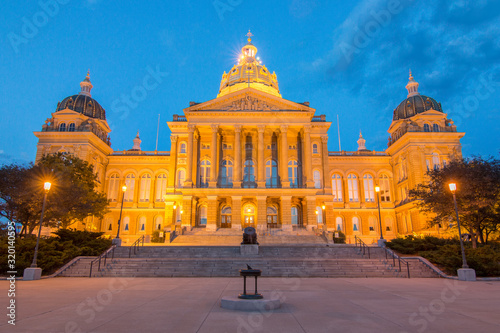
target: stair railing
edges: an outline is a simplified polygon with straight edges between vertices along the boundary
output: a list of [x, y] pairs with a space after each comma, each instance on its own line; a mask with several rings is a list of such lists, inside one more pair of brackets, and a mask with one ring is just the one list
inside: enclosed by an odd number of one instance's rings
[[111, 260], [115, 259], [114, 258], [114, 251], [116, 247], [116, 245], [112, 245], [111, 247], [104, 252], [97, 258], [92, 261], [91, 260], [90, 267], [89, 278], [93, 277], [92, 276], [92, 272], [94, 263], [98, 262], [98, 272], [102, 271], [101, 270], [101, 260], [103, 260], [103, 267], [106, 267], [106, 263], [108, 255], [111, 253]]
[[401, 263], [406, 264], [407, 272], [407, 277], [410, 278], [410, 272], [409, 265], [408, 261], [404, 260], [393, 251], [392, 250], [387, 248], [388, 247], [384, 247], [386, 260], [390, 260], [389, 256], [392, 258], [393, 262], [393, 267], [396, 267], [396, 260], [398, 260], [398, 265], [399, 269], [398, 270], [401, 274], [402, 269], [401, 267]]
[[367, 252], [369, 260], [370, 258], [370, 247], [369, 247], [357, 236], [355, 236], [355, 247], [358, 248], [359, 246], [360, 251], [362, 251], [363, 258], [366, 254]]
[[130, 246], [129, 251], [129, 258], [131, 258], [131, 255], [133, 249], [134, 255], [136, 255], [136, 253], [137, 249], [138, 251], [139, 246], [144, 246], [145, 235], [143, 235], [140, 237]]

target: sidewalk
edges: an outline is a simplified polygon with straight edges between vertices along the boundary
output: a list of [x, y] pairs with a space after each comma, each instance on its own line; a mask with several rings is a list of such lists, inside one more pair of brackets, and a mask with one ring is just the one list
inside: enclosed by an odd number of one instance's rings
[[466, 282], [444, 279], [405, 279], [381, 278], [377, 279], [263, 278], [259, 280], [259, 291], [268, 296], [273, 292], [283, 300], [282, 308], [272, 313], [249, 313], [220, 309], [220, 297], [236, 295], [242, 291], [242, 278], [55, 278], [36, 281], [18, 281], [16, 288], [16, 326], [8, 325], [6, 315], [8, 281], [0, 281], [0, 303], [5, 312], [0, 323], [0, 332], [167, 332], [177, 333], [190, 332], [288, 332], [500, 332], [500, 282]]

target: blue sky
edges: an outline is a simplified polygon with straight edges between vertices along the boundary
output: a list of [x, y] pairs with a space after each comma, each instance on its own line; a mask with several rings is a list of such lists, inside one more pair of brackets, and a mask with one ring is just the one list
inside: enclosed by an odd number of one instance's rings
[[[226, 0], [190, 1], [163, 1], [43, 0], [39, 1], [10, 1], [3, 4], [3, 16], [0, 22], [1, 124], [0, 163], [34, 161], [37, 140], [32, 131], [38, 131], [64, 97], [80, 92], [79, 83], [90, 68], [93, 87], [92, 95], [106, 110], [108, 120], [113, 130], [111, 134], [112, 147], [116, 150], [131, 149], [137, 129], [141, 134], [143, 150], [155, 150], [157, 118], [161, 114], [159, 150], [170, 150], [167, 121], [187, 107], [190, 101], [203, 102], [216, 97], [222, 73], [232, 68], [249, 28], [255, 36], [253, 40], [265, 65], [277, 74], [282, 97], [297, 102], [309, 101], [319, 114], [326, 114], [331, 122], [329, 150], [338, 150], [336, 115], [340, 118], [342, 150], [356, 150], [359, 131], [363, 132], [368, 149], [385, 150], [393, 109], [408, 95], [405, 89], [409, 67], [420, 84], [419, 92], [441, 102], [444, 110], [466, 134], [462, 141], [464, 155], [499, 155], [500, 107], [495, 97], [500, 93], [500, 2], [484, 0], [389, 0], [335, 1], [303, 0], [275, 1]], [[127, 107], [121, 100], [140, 86], [150, 70], [162, 72], [157, 85], [135, 104]]]

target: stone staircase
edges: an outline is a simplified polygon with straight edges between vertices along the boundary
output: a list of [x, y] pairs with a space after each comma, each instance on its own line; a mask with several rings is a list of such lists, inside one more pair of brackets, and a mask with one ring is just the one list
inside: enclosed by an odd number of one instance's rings
[[[129, 247], [120, 247], [116, 249], [114, 259], [107, 261], [106, 267], [98, 271], [94, 265], [92, 276], [98, 277], [239, 277], [239, 270], [246, 268], [247, 264], [254, 268], [262, 270], [262, 276], [269, 277], [407, 277], [407, 270], [405, 265], [399, 273], [397, 260], [394, 268], [392, 259], [386, 261], [383, 249], [372, 247], [370, 253], [370, 259], [361, 256], [357, 248], [351, 245], [307, 245], [293, 246], [260, 246], [258, 255], [251, 257], [242, 257], [239, 252], [239, 246], [174, 246], [142, 247], [129, 258]], [[65, 270], [60, 276], [74, 277], [89, 276], [91, 258], [84, 258]], [[438, 277], [438, 275], [425, 265], [413, 259], [410, 263], [410, 277]]]

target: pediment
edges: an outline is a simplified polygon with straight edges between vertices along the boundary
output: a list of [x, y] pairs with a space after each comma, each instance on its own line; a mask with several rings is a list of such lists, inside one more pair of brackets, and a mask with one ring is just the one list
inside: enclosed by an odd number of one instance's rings
[[194, 105], [188, 108], [184, 109], [186, 115], [192, 112], [203, 111], [219, 111], [228, 112], [235, 111], [264, 112], [285, 110], [288, 111], [303, 111], [310, 112], [315, 110], [304, 104], [294, 102], [250, 88], [239, 91], [202, 103]]

